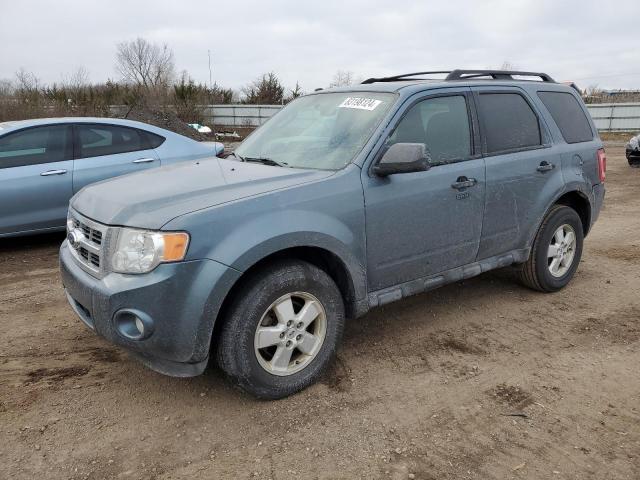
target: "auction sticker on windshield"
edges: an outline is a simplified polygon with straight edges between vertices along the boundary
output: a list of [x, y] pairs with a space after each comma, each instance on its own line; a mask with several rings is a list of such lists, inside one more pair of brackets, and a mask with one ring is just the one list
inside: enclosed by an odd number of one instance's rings
[[376, 99], [356, 97], [347, 97], [339, 106], [339, 108], [346, 108], [359, 109], [371, 111], [375, 109], [379, 105], [383, 102]]

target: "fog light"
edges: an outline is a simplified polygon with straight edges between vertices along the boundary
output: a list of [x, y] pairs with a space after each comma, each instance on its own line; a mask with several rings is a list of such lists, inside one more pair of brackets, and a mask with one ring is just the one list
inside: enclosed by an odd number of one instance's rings
[[130, 309], [121, 309], [114, 316], [114, 323], [116, 331], [122, 336], [130, 340], [144, 340], [152, 335], [154, 327], [153, 319], [145, 313], [138, 310]]
[[144, 335], [144, 329], [145, 331], [144, 325], [142, 321], [139, 317], [136, 317], [135, 320], [135, 325], [138, 331], [141, 336]]

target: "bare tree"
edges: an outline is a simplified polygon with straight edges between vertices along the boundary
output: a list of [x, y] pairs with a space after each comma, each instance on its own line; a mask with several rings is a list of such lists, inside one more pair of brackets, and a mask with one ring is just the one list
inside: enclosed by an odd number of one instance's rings
[[173, 81], [175, 68], [173, 51], [165, 44], [161, 45], [152, 43], [140, 37], [132, 41], [122, 42], [117, 45], [116, 62], [116, 70], [121, 76], [125, 83], [133, 84], [148, 89], [167, 86]]
[[26, 71], [23, 67], [17, 73], [16, 71], [17, 89], [21, 92], [30, 92], [37, 91], [40, 87], [40, 80], [34, 73]]
[[80, 65], [75, 71], [68, 75], [63, 75], [62, 86], [65, 88], [72, 90], [79, 90], [89, 85], [90, 83], [89, 74], [86, 68]]
[[13, 95], [15, 91], [15, 87], [14, 82], [13, 82], [9, 79], [0, 79], [0, 97], [4, 98], [9, 97]]
[[354, 84], [354, 73], [350, 71], [338, 70], [334, 76], [332, 81], [328, 87], [337, 87], [350, 86]]

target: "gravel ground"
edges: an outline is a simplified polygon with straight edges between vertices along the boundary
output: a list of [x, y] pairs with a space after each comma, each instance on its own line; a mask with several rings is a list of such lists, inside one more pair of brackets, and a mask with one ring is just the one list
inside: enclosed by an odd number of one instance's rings
[[329, 479], [339, 478], [492, 479], [640, 479], [640, 343], [640, 170], [628, 168], [621, 146], [610, 146], [606, 205], [599, 222], [587, 239], [582, 263], [570, 287], [555, 294], [538, 294], [515, 284], [509, 271], [494, 272], [381, 308], [349, 324], [335, 365], [320, 383], [284, 401], [260, 402], [229, 387], [214, 367], [198, 378], [176, 379], [155, 374], [87, 330], [73, 314], [64, 297], [58, 274], [57, 251], [61, 235], [0, 242], [0, 479], [192, 478]]

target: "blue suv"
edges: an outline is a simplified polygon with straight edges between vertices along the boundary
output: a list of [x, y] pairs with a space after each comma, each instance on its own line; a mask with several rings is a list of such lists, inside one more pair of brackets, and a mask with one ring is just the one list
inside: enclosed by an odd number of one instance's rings
[[319, 91], [293, 101], [224, 159], [185, 162], [90, 185], [71, 198], [67, 238], [60, 250], [62, 280], [70, 303], [82, 321], [99, 335], [124, 348], [154, 370], [179, 377], [201, 374], [212, 356], [235, 384], [258, 397], [272, 399], [287, 396], [315, 382], [333, 358], [341, 339], [345, 318], [358, 318], [372, 308], [500, 267], [515, 266], [524, 284], [542, 292], [558, 291], [572, 279], [580, 261], [583, 243], [603, 204], [606, 157], [596, 130], [577, 92], [541, 73], [500, 71], [455, 70], [436, 80], [437, 71], [369, 79], [355, 87]]

